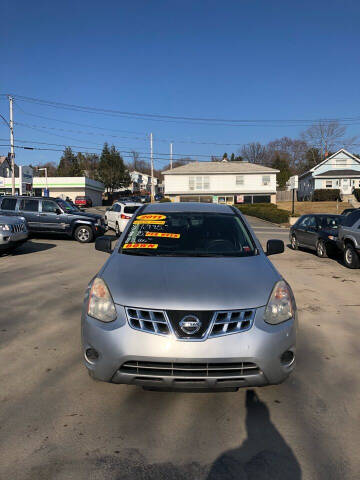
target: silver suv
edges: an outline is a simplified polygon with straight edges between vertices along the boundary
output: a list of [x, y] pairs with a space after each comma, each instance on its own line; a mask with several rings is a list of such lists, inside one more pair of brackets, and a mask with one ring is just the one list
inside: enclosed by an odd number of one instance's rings
[[204, 389], [223, 390], [282, 383], [294, 369], [297, 316], [295, 301], [290, 287], [266, 256], [285, 251], [281, 240], [268, 240], [266, 254], [238, 209], [225, 205], [194, 203], [165, 203], [142, 206], [130, 221], [112, 251], [110, 237], [99, 237], [96, 242], [96, 249], [112, 254], [89, 285], [85, 297], [82, 318], [82, 342], [85, 365], [94, 379], [121, 384], [131, 384], [153, 389]]
[[337, 242], [339, 247], [344, 254], [344, 262], [347, 267], [352, 269], [360, 267], [360, 209], [357, 209], [344, 216], [338, 232], [338, 240]]
[[7, 252], [12, 250], [18, 247], [24, 243], [28, 238], [28, 232], [25, 219], [21, 217], [9, 216], [4, 215], [0, 215], [0, 252]]

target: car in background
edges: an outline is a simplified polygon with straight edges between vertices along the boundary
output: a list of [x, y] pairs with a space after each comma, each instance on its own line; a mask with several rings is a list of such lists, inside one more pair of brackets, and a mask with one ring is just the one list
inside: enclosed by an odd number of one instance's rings
[[93, 204], [91, 198], [87, 196], [76, 196], [75, 201], [75, 205], [78, 207], [88, 208], [93, 206]]
[[164, 195], [160, 193], [157, 193], [154, 197], [155, 201], [159, 201], [163, 199], [164, 197]]
[[338, 240], [338, 247], [343, 252], [344, 258], [344, 264], [349, 268], [354, 269], [360, 267], [360, 209], [355, 209], [354, 211], [349, 213], [343, 218], [342, 223], [339, 229]]
[[0, 214], [11, 215], [25, 218], [27, 225], [30, 234], [39, 235], [46, 233], [66, 235], [75, 239], [81, 243], [86, 243], [90, 242], [96, 237], [105, 233], [105, 225], [102, 216], [97, 214], [81, 212], [77, 208], [76, 210], [67, 202], [58, 198], [44, 197], [14, 196], [7, 196], [0, 198]]
[[295, 224], [290, 228], [289, 237], [292, 249], [295, 250], [302, 247], [315, 250], [317, 255], [321, 258], [326, 258], [327, 256], [335, 254], [337, 250], [337, 241], [339, 226], [341, 223], [343, 217], [341, 215], [323, 214], [310, 214], [301, 216]]
[[5, 215], [0, 215], [0, 254], [6, 252], [10, 252], [17, 248], [27, 241], [28, 237], [28, 231], [25, 218], [17, 216]]
[[115, 230], [116, 235], [119, 236], [125, 229], [129, 220], [130, 220], [139, 207], [143, 206], [141, 203], [131, 202], [122, 202], [118, 201], [113, 204], [111, 208], [106, 211], [105, 216], [105, 225], [109, 228]]
[[255, 387], [283, 382], [295, 368], [297, 319], [297, 309], [291, 288], [270, 262], [269, 255], [284, 252], [284, 243], [280, 240], [268, 240], [266, 254], [240, 211], [227, 205], [171, 202], [143, 205], [129, 222], [122, 236], [112, 251], [111, 237], [105, 236], [97, 238], [96, 249], [112, 254], [100, 271], [91, 281], [85, 294], [82, 317], [82, 345], [85, 364], [92, 378], [112, 383], [136, 385], [151, 389], [229, 390], [236, 390], [240, 387]]
[[141, 195], [141, 197], [140, 198], [142, 203], [149, 203], [151, 202], [151, 198], [150, 195]]

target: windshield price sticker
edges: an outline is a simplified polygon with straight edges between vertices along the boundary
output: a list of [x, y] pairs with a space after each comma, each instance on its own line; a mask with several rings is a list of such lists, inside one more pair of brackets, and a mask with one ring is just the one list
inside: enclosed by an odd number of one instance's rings
[[165, 225], [165, 221], [157, 220], [135, 220], [133, 223], [133, 224], [138, 225]]
[[137, 217], [136, 220], [165, 220], [166, 218], [166, 216], [165, 215], [155, 214], [145, 214]]
[[145, 235], [147, 237], [156, 237], [171, 238], [176, 239], [180, 238], [180, 234], [171, 233], [157, 232], [146, 232]]
[[136, 243], [125, 243], [122, 248], [124, 249], [139, 248], [156, 249], [158, 248], [158, 244], [154, 244]]

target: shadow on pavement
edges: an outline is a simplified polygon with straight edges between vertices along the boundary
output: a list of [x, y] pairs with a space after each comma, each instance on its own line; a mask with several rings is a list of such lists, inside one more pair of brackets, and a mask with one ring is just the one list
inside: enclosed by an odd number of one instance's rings
[[1, 255], [12, 256], [18, 256], [22, 255], [36, 252], [45, 251], [56, 247], [56, 245], [54, 244], [40, 242], [42, 243], [31, 241], [27, 241], [27, 242], [20, 246], [15, 249], [8, 252], [5, 252]]
[[301, 480], [301, 468], [294, 454], [274, 425], [270, 419], [269, 410], [265, 403], [260, 400], [256, 393], [252, 390], [248, 390], [246, 394], [246, 418], [247, 438], [240, 447], [222, 454], [214, 463], [206, 480], [271, 480], [282, 479]]

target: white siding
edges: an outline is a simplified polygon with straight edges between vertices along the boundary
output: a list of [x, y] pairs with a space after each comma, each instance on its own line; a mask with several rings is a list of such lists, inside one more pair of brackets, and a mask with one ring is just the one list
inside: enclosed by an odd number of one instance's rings
[[[270, 193], [276, 191], [276, 173], [252, 174], [245, 173], [247, 174], [241, 174], [244, 180], [243, 185], [236, 185], [236, 178], [240, 174], [221, 174], [199, 175], [164, 175], [165, 193], [170, 195], [180, 193], [204, 193], [215, 194], [227, 193], [231, 194], [262, 193]], [[198, 189], [197, 186], [205, 183], [196, 181], [196, 177], [204, 177], [204, 176], [209, 178], [209, 188], [205, 189]], [[190, 190], [189, 185], [189, 177], [195, 177], [195, 181], [193, 182], [194, 190]], [[263, 185], [263, 177], [269, 177], [270, 181], [267, 185]]]

